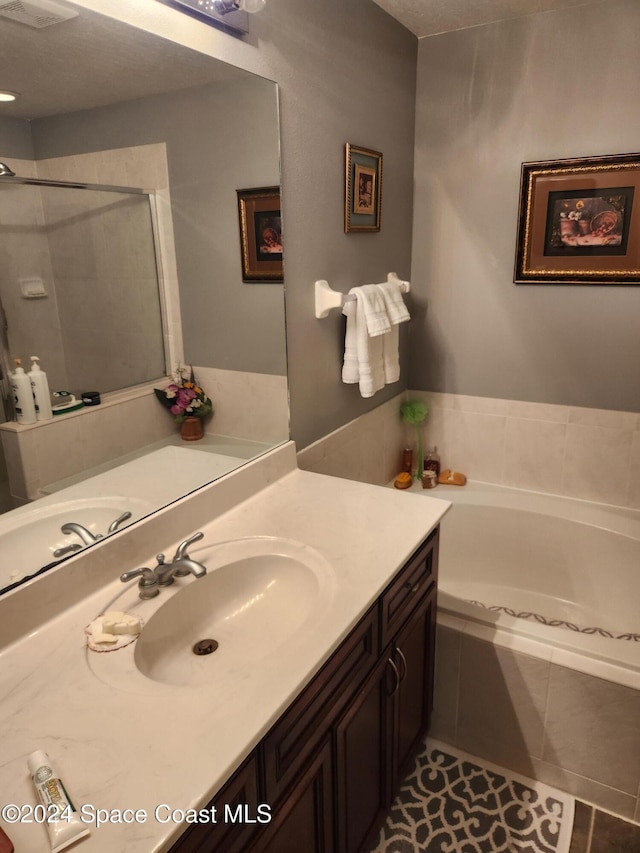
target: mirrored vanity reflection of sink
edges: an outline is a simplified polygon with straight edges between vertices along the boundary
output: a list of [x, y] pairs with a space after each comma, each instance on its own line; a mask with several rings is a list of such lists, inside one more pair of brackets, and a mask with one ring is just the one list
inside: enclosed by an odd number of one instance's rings
[[87, 546], [82, 537], [70, 530], [65, 533], [62, 529], [66, 524], [81, 525], [92, 536], [97, 539], [104, 538], [118, 519], [122, 519], [116, 529], [123, 529], [135, 520], [149, 513], [152, 507], [149, 502], [129, 496], [123, 497], [114, 492], [113, 496], [64, 499], [54, 499], [23, 508], [18, 512], [3, 516], [0, 520], [0, 548], [3, 558], [0, 568], [0, 590], [8, 588], [20, 578], [29, 577], [39, 569]]
[[[111, 653], [88, 652], [90, 667], [100, 678], [115, 686], [134, 689], [142, 687], [140, 680], [169, 686], [194, 688], [218, 685], [229, 676], [250, 676], [252, 670], [273, 655], [286, 655], [306, 630], [315, 625], [329, 610], [335, 589], [335, 577], [331, 565], [315, 550], [293, 540], [270, 537], [253, 537], [191, 549], [190, 556], [207, 567], [207, 574], [202, 578], [181, 578], [150, 601], [140, 601], [134, 588], [129, 586], [126, 593], [110, 603], [108, 607], [138, 613], [146, 622], [136, 643]], [[212, 653], [199, 654], [193, 648], [203, 641], [215, 641]]]

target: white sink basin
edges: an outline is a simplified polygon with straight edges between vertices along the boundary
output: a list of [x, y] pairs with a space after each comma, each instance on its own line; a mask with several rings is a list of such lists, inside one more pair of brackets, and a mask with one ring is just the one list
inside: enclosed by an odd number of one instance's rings
[[0, 590], [21, 577], [25, 577], [56, 561], [55, 550], [75, 543], [81, 545], [82, 541], [77, 534], [63, 534], [60, 529], [65, 523], [74, 522], [81, 524], [94, 534], [106, 535], [109, 525], [127, 510], [132, 513], [132, 518], [122, 523], [118, 529], [122, 529], [150, 512], [151, 508], [148, 503], [127, 497], [100, 497], [50, 500], [47, 504], [38, 502], [6, 515], [0, 521], [0, 549], [3, 559], [0, 569]]
[[[91, 669], [111, 684], [123, 686], [142, 676], [160, 684], [178, 686], [217, 686], [227, 676], [240, 673], [248, 674], [267, 657], [281, 653], [326, 612], [332, 600], [335, 581], [331, 565], [315, 550], [295, 541], [269, 537], [253, 537], [220, 544], [190, 549], [190, 556], [207, 566], [207, 575], [201, 578], [177, 579], [174, 585], [161, 590], [157, 598], [129, 607], [144, 617], [145, 625], [136, 643], [112, 654], [89, 653]], [[199, 655], [194, 652], [195, 643], [213, 639], [218, 647], [210, 654]], [[123, 602], [119, 601], [112, 605], [125, 610]]]

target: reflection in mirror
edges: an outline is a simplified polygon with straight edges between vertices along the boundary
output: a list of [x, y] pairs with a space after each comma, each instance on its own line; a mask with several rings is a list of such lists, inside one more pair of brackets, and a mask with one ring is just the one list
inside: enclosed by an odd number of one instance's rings
[[[273, 282], [243, 283], [236, 190], [280, 185], [277, 92], [275, 84], [168, 41], [83, 9], [75, 19], [37, 30], [0, 16], [0, 88], [21, 93], [18, 101], [0, 106], [0, 160], [31, 184], [0, 176], [0, 299], [4, 311], [2, 394], [8, 397], [7, 362], [39, 355], [52, 391], [99, 392], [102, 402], [31, 424], [0, 423], [7, 477], [0, 463], [0, 509], [0, 546], [5, 559], [0, 571], [0, 591], [5, 591], [288, 439], [288, 423], [283, 286]], [[205, 420], [205, 437], [185, 443], [172, 416], [155, 398], [153, 388], [166, 388], [177, 364], [193, 365], [197, 380], [213, 401], [214, 415]], [[92, 189], [45, 185], [49, 183], [90, 184]]]

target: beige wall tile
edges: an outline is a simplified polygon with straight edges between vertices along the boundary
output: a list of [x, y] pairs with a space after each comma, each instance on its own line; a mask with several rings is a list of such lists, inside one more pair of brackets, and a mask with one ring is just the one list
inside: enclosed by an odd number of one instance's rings
[[630, 454], [630, 465], [628, 490], [625, 503], [631, 507], [640, 508], [640, 431], [635, 431], [632, 440]]
[[436, 633], [436, 655], [434, 693], [434, 706], [431, 722], [430, 735], [435, 738], [455, 745], [457, 733], [458, 696], [460, 661], [461, 633], [438, 625]]
[[635, 798], [623, 792], [557, 766], [534, 758], [532, 764], [535, 779], [564, 791], [578, 798], [626, 818], [632, 818], [636, 802]]
[[38, 464], [40, 486], [44, 486], [82, 471], [86, 466], [81, 450], [81, 436], [78, 418], [61, 416], [36, 430], [36, 456]]
[[570, 423], [567, 428], [567, 447], [565, 463], [563, 494], [618, 505], [624, 505], [628, 490], [633, 431], [593, 426], [586, 426]]
[[505, 458], [504, 481], [507, 485], [544, 492], [561, 493], [563, 468], [566, 440], [566, 424], [539, 420], [531, 420], [508, 418], [506, 423], [505, 442]]
[[607, 410], [584, 408], [570, 408], [569, 423], [579, 424], [585, 426], [604, 427], [612, 429], [629, 430], [638, 429], [638, 424], [640, 417], [637, 413], [629, 412]]
[[523, 401], [509, 401], [507, 412], [508, 416], [514, 418], [530, 419], [558, 423], [568, 423], [570, 412], [570, 407], [551, 404], [545, 404]]
[[636, 797], [640, 780], [640, 692], [562, 667], [553, 664], [551, 671], [543, 760]]
[[517, 761], [519, 769], [528, 762], [527, 756], [542, 757], [544, 716], [547, 697], [550, 664], [528, 655], [519, 654], [464, 635], [461, 644], [460, 686], [457, 745], [473, 754], [484, 756], [501, 765], [512, 768]]

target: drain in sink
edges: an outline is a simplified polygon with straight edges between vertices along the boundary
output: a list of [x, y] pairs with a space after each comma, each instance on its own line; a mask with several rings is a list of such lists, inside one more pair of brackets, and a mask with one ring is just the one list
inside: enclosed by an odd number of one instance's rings
[[213, 653], [218, 648], [219, 644], [215, 639], [204, 639], [197, 642], [193, 647], [194, 654], [199, 655], [207, 655]]

